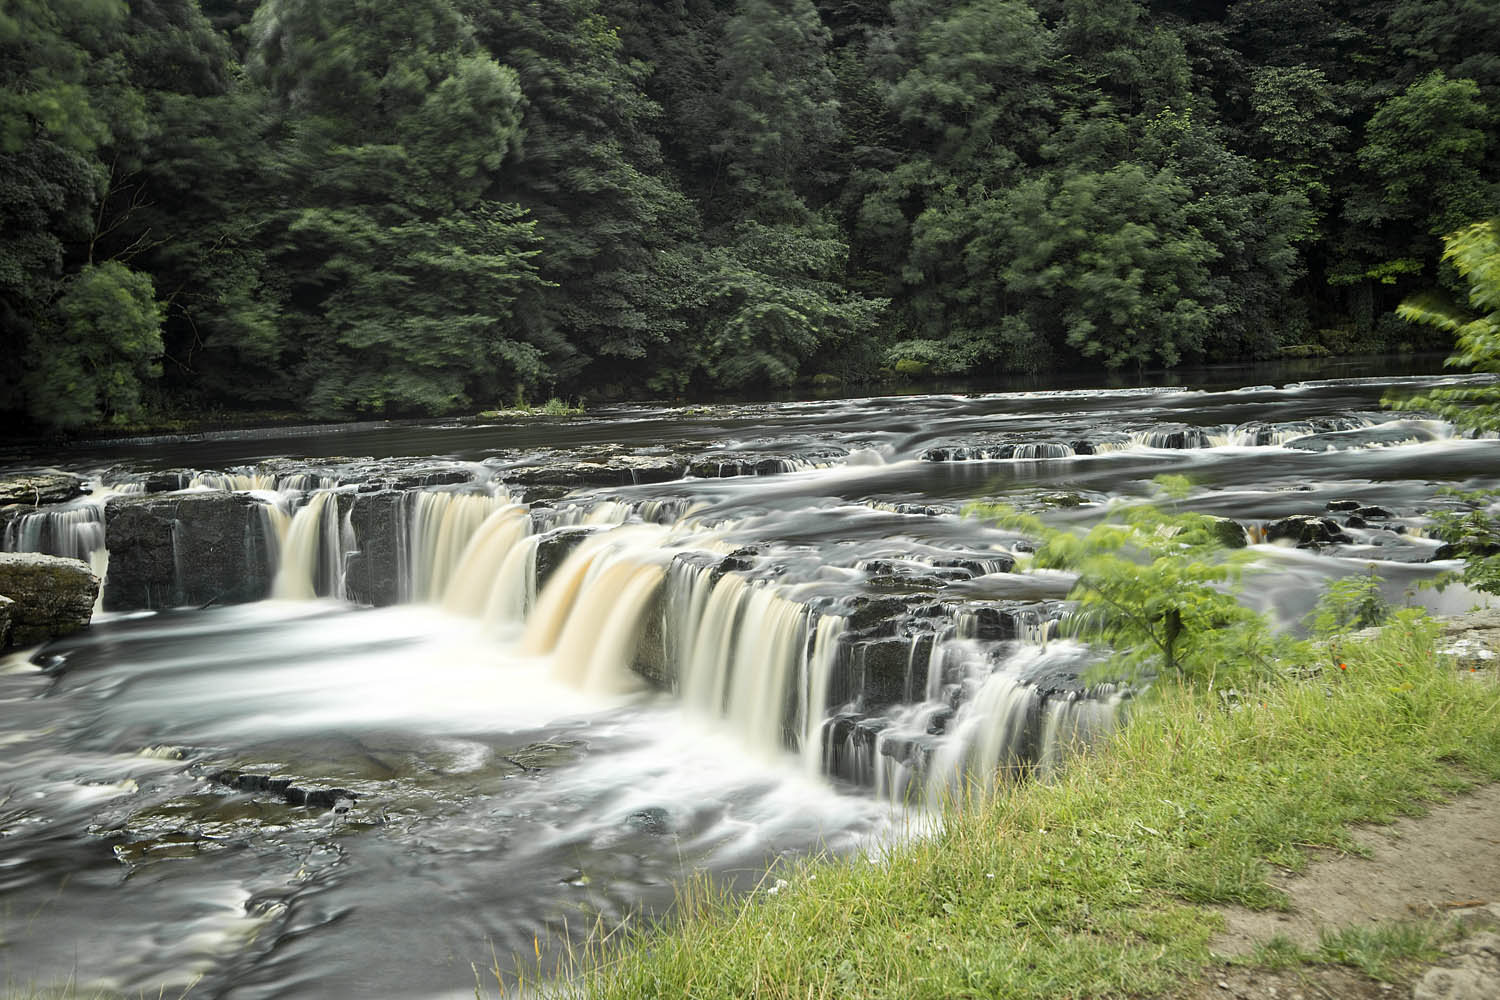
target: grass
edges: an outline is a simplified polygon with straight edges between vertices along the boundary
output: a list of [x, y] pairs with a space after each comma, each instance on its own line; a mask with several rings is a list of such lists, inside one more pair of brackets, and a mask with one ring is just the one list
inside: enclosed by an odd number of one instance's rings
[[571, 404], [558, 397], [551, 397], [543, 404], [535, 405], [518, 395], [515, 405], [508, 409], [497, 409], [483, 411], [477, 415], [482, 419], [491, 419], [501, 417], [530, 416], [580, 416], [586, 412], [581, 400]]
[[[569, 951], [560, 970], [533, 967], [518, 988], [542, 997], [637, 998], [1037, 998], [1146, 996], [1173, 993], [1211, 961], [1209, 942], [1222, 923], [1207, 904], [1231, 903], [1260, 908], [1286, 905], [1267, 879], [1271, 864], [1300, 870], [1312, 845], [1354, 850], [1347, 826], [1421, 812], [1427, 803], [1500, 776], [1500, 706], [1493, 684], [1460, 675], [1436, 653], [1435, 625], [1405, 612], [1375, 638], [1341, 646], [1342, 668], [1305, 664], [1228, 704], [1215, 693], [1167, 683], [1136, 703], [1131, 720], [1099, 752], [1076, 759], [1059, 779], [971, 797], [946, 809], [941, 833], [892, 845], [874, 855], [794, 863], [769, 874], [786, 886], [742, 899], [697, 881], [683, 890], [674, 911], [655, 925], [596, 935]], [[1313, 959], [1348, 963], [1389, 975], [1390, 963], [1432, 947], [1429, 931], [1346, 931], [1326, 938]]]
[[1329, 929], [1322, 931], [1317, 949], [1306, 950], [1284, 936], [1278, 936], [1258, 946], [1244, 964], [1271, 969], [1282, 969], [1321, 964], [1338, 964], [1356, 968], [1372, 979], [1389, 983], [1399, 982], [1403, 972], [1415, 963], [1433, 961], [1442, 956], [1441, 946], [1454, 938], [1455, 930], [1453, 924], [1436, 921], [1411, 922]]

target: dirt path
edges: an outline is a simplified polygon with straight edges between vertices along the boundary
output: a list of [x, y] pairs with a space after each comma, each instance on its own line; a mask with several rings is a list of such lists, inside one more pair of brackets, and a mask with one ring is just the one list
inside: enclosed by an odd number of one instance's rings
[[[1211, 945], [1216, 954], [1230, 958], [1245, 955], [1279, 935], [1310, 951], [1317, 949], [1320, 931], [1420, 920], [1454, 920], [1465, 936], [1447, 948], [1450, 957], [1429, 968], [1413, 968], [1407, 982], [1381, 983], [1350, 967], [1317, 964], [1283, 971], [1223, 963], [1183, 994], [1189, 1000], [1405, 1000], [1500, 1000], [1500, 794], [1500, 784], [1491, 784], [1432, 808], [1427, 815], [1354, 830], [1354, 839], [1371, 851], [1368, 857], [1320, 851], [1302, 874], [1282, 873], [1271, 881], [1289, 897], [1289, 912], [1221, 908], [1227, 928]], [[1477, 668], [1481, 682], [1494, 682], [1500, 655], [1500, 608], [1449, 619], [1444, 634], [1459, 669]]]
[[1424, 817], [1401, 819], [1388, 826], [1365, 827], [1355, 832], [1355, 839], [1372, 850], [1370, 858], [1328, 854], [1299, 875], [1285, 875], [1271, 879], [1292, 901], [1291, 913], [1224, 908], [1227, 930], [1212, 945], [1222, 955], [1241, 955], [1278, 934], [1309, 948], [1317, 946], [1319, 929], [1437, 917], [1455, 910], [1500, 902], [1500, 785], [1495, 783], [1433, 809]]

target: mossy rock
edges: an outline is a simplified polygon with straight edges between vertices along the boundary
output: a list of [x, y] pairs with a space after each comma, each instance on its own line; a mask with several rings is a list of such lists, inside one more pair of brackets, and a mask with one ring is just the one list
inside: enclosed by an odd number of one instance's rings
[[87, 565], [79, 560], [34, 553], [0, 553], [0, 594], [10, 599], [8, 633], [0, 630], [0, 645], [29, 645], [70, 634], [88, 626], [99, 589], [99, 580]]
[[819, 373], [812, 376], [811, 383], [816, 387], [835, 387], [842, 386], [845, 380], [839, 376], [828, 373]]
[[901, 359], [894, 364], [894, 372], [898, 375], [908, 377], [919, 377], [929, 375], [932, 368], [931, 363], [912, 359]]

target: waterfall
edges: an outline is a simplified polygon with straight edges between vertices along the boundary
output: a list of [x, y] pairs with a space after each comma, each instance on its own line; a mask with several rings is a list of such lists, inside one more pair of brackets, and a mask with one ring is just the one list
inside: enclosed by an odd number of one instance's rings
[[839, 640], [847, 625], [846, 618], [835, 615], [825, 615], [820, 617], [815, 628], [813, 646], [807, 661], [807, 693], [801, 704], [802, 760], [805, 771], [817, 775], [824, 771], [825, 749], [823, 745], [826, 717], [832, 677], [839, 653]]
[[510, 496], [503, 492], [493, 494], [451, 490], [424, 490], [407, 495], [410, 563], [407, 598], [413, 601], [431, 601], [440, 600], [472, 537], [494, 511], [510, 502]]
[[263, 491], [276, 492], [278, 484], [275, 476], [271, 474], [248, 472], [227, 473], [199, 472], [191, 478], [187, 488], [197, 490], [218, 490], [236, 492]]
[[694, 711], [723, 720], [752, 749], [768, 757], [790, 748], [800, 750], [809, 770], [819, 769], [824, 715], [845, 618], [818, 614], [808, 604], [788, 598], [783, 586], [767, 580], [753, 580], [735, 573], [720, 573], [716, 566], [701, 567], [679, 564], [673, 570], [679, 573], [666, 608], [670, 651], [677, 656], [682, 700]]
[[628, 669], [635, 657], [647, 615], [666, 575], [665, 565], [672, 552], [662, 545], [668, 531], [657, 525], [629, 525], [609, 531], [597, 531], [582, 542], [555, 571], [535, 603], [518, 650], [524, 655], [553, 657], [552, 672], [555, 679], [587, 691], [614, 693], [640, 685]]
[[535, 544], [527, 546], [532, 558], [518, 562], [513, 558], [521, 544], [531, 538], [532, 519], [528, 507], [509, 504], [493, 511], [473, 534], [446, 586], [443, 603], [446, 610], [470, 616], [513, 621], [520, 620], [526, 606], [525, 596], [529, 589], [525, 583], [518, 584], [517, 577], [524, 573], [530, 577], [535, 571]]
[[[272, 586], [272, 597], [284, 599], [312, 599], [318, 597], [343, 598], [343, 533], [338, 511], [337, 494], [330, 490], [313, 493], [305, 505], [294, 512], [281, 544], [279, 564]], [[268, 503], [269, 509], [280, 509]]]
[[1076, 659], [1082, 648], [1074, 643], [1055, 643], [1051, 648], [1024, 644], [984, 676], [975, 694], [960, 704], [949, 726], [949, 733], [933, 750], [925, 781], [927, 804], [937, 808], [945, 799], [974, 789], [983, 794], [995, 774], [1014, 780], [1034, 770], [1044, 777], [1055, 772], [1067, 755], [1085, 748], [1114, 727], [1122, 694], [1107, 684], [1085, 691], [1049, 692], [1027, 680], [1058, 659]]
[[[7, 524], [0, 540], [0, 550], [14, 552], [35, 552], [77, 559], [89, 564], [93, 573], [103, 582], [109, 568], [105, 534], [105, 506], [110, 497], [123, 494], [136, 494], [142, 492], [141, 484], [122, 484], [112, 487], [91, 481], [87, 495], [63, 504], [18, 515]], [[95, 613], [102, 611], [103, 591], [102, 585], [94, 609]]]

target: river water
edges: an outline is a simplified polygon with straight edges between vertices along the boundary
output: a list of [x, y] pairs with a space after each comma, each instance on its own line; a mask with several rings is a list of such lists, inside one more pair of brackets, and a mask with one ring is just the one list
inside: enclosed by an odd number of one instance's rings
[[[616, 406], [575, 418], [380, 427], [293, 437], [241, 437], [78, 448], [47, 463], [116, 484], [161, 468], [198, 470], [197, 482], [246, 489], [261, 501], [281, 558], [272, 599], [240, 606], [102, 613], [87, 633], [0, 661], [0, 967], [12, 985], [46, 987], [69, 981], [129, 992], [184, 989], [199, 997], [473, 996], [475, 971], [636, 913], [662, 913], [682, 879], [700, 870], [751, 891], [775, 858], [865, 848], [921, 828], [926, 805], [1021, 758], [1046, 772], [1072, 748], [1117, 724], [1132, 692], [1077, 681], [1100, 651], [1050, 636], [1069, 582], [1058, 574], [1008, 572], [1022, 539], [959, 513], [971, 499], [1001, 499], [1079, 527], [1156, 493], [1153, 476], [1184, 474], [1195, 484], [1183, 506], [1232, 518], [1249, 528], [1349, 499], [1386, 509], [1334, 545], [1302, 549], [1259, 543], [1244, 598], [1296, 629], [1328, 579], [1375, 569], [1390, 600], [1462, 611], [1476, 595], [1417, 589], [1441, 569], [1423, 515], [1452, 505], [1442, 488], [1500, 488], [1498, 444], [1380, 409], [1380, 397], [1452, 378], [1385, 375], [1243, 386], [1042, 390], [696, 407]], [[410, 503], [408, 603], [372, 609], [341, 599], [340, 565], [350, 546], [334, 495], [360, 487], [345, 456], [417, 456], [469, 472], [469, 485], [428, 489]], [[622, 455], [653, 469], [686, 456], [719, 474], [528, 494], [517, 478], [548, 463], [607, 462]], [[73, 544], [97, 559], [102, 489], [56, 515], [86, 524]], [[539, 591], [534, 584], [538, 546], [563, 531], [581, 537]], [[630, 667], [653, 630], [672, 690], [650, 688]], [[856, 632], [858, 608], [893, 594], [903, 609], [874, 629]], [[256, 464], [291, 457], [317, 471], [277, 475]], [[326, 793], [327, 802], [292, 802], [287, 784]], [[899, 644], [895, 680], [876, 661]]]

